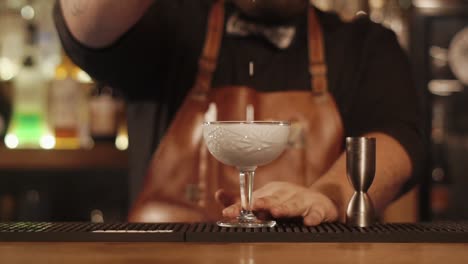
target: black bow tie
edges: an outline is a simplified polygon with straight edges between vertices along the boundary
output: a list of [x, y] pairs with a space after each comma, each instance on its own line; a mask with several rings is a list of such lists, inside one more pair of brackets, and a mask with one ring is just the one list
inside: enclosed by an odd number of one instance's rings
[[226, 28], [226, 32], [229, 34], [239, 36], [249, 36], [253, 35], [257, 36], [261, 36], [270, 42], [275, 46], [280, 49], [284, 49], [288, 48], [291, 44], [293, 40], [296, 33], [296, 28], [293, 26], [268, 26], [254, 23], [245, 20], [240, 17], [239, 14], [235, 13], [228, 19]]

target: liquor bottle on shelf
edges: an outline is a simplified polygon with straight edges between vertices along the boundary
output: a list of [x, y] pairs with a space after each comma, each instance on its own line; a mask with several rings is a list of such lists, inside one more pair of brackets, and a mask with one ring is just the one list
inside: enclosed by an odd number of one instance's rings
[[431, 199], [430, 203], [431, 215], [432, 220], [436, 221], [445, 220], [449, 220], [449, 215], [450, 203], [451, 199], [450, 196], [451, 184], [446, 156], [445, 152], [443, 149], [444, 146], [439, 144], [434, 144], [432, 148], [432, 160], [431, 183], [431, 190], [430, 188]]
[[50, 132], [47, 122], [46, 106], [47, 104], [47, 81], [38, 69], [32, 56], [27, 56], [20, 71], [13, 82], [13, 115], [5, 140], [6, 146], [10, 148], [40, 148], [49, 149], [54, 147], [55, 141]]
[[[17, 12], [13, 12], [10, 10], [0, 8], [0, 81], [11, 81], [18, 73], [21, 66], [25, 51], [25, 46], [27, 35], [27, 29], [25, 20], [20, 17]], [[0, 1], [0, 5], [5, 2], [6, 1]]]
[[430, 198], [430, 202], [431, 218], [434, 220], [447, 220], [450, 207], [450, 186], [451, 182], [449, 177], [450, 173], [448, 164], [446, 147], [447, 139], [447, 97], [434, 95], [433, 98], [432, 112], [431, 151], [431, 175]]
[[115, 147], [119, 150], [123, 151], [128, 149], [129, 143], [128, 134], [127, 121], [126, 110], [126, 106], [123, 97], [118, 91], [114, 91], [114, 98], [116, 105], [116, 122], [117, 126], [115, 142]]
[[85, 88], [83, 82], [80, 78], [82, 71], [79, 67], [75, 65], [65, 53], [62, 53], [62, 62], [57, 66], [54, 79], [51, 84], [49, 94], [50, 101], [49, 106], [49, 115], [51, 127], [55, 135], [56, 143], [55, 149], [76, 149], [82, 147], [84, 142], [83, 138], [89, 137], [89, 132], [88, 135], [82, 133], [82, 126], [86, 126], [86, 117], [83, 112], [87, 112], [84, 107], [85, 103]]
[[37, 148], [50, 149], [54, 147], [55, 143], [55, 139], [51, 134], [48, 126], [47, 115], [47, 89], [48, 81], [41, 71], [36, 61], [36, 51], [35, 47], [36, 39], [36, 29], [35, 25], [31, 23], [27, 25], [28, 33], [28, 38], [26, 48], [26, 56], [23, 62], [23, 66], [13, 80], [13, 115], [5, 139], [5, 143], [8, 148]]
[[0, 222], [10, 222], [15, 220], [15, 208], [16, 210], [15, 198], [14, 196], [8, 193], [0, 193]]
[[98, 83], [93, 90], [90, 97], [89, 102], [89, 114], [90, 128], [91, 136], [95, 142], [110, 142], [114, 143], [116, 138], [117, 128], [117, 115], [118, 105], [113, 97], [113, 91], [111, 87], [102, 83]]

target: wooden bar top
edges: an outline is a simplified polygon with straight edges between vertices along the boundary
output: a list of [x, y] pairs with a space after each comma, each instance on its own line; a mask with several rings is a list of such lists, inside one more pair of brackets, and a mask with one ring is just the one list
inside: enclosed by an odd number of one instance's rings
[[445, 264], [468, 263], [468, 244], [425, 244], [407, 243], [403, 244], [365, 243], [234, 243], [230, 244], [180, 243], [0, 243], [0, 263], [50, 264], [55, 263], [79, 264], [86, 263], [101, 263], [108, 264], [129, 263], [136, 264], [183, 263], [244, 264], [277, 263], [289, 264], [302, 263], [351, 263], [370, 264], [397, 263], [426, 264], [430, 263]]

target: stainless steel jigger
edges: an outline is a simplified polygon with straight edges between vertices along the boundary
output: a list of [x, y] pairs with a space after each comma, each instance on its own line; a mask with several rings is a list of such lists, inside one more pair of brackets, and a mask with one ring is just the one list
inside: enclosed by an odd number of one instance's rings
[[373, 181], [375, 174], [375, 166], [376, 142], [375, 138], [355, 137], [347, 137], [346, 142], [347, 172], [347, 177], [354, 188], [355, 192], [349, 202], [346, 214], [346, 223], [353, 226], [366, 227], [372, 225], [375, 220], [373, 203], [367, 193], [367, 192]]

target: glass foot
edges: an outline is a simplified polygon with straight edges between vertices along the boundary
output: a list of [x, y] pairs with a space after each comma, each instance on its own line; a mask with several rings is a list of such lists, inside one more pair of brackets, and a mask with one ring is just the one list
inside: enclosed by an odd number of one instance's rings
[[267, 220], [251, 219], [247, 220], [233, 219], [228, 219], [226, 220], [219, 221], [218, 220], [217, 225], [221, 227], [236, 228], [238, 227], [243, 228], [259, 228], [268, 227], [270, 228], [275, 226], [276, 225], [276, 221], [272, 220]]

